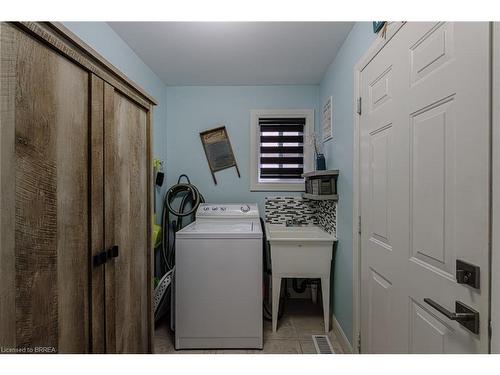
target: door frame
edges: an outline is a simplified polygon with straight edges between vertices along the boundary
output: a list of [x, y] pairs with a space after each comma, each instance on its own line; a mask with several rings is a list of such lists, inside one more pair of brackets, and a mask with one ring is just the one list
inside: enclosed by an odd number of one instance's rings
[[[491, 228], [490, 283], [490, 325], [491, 329], [490, 344], [490, 353], [500, 353], [500, 293], [494, 293], [497, 289], [492, 286], [500, 284], [500, 185], [500, 111], [495, 104], [499, 102], [500, 94], [500, 22], [493, 22], [491, 28], [491, 54], [493, 60], [491, 66], [492, 81], [491, 92], [491, 101], [490, 108], [492, 108], [491, 118], [492, 126], [491, 130], [492, 134], [491, 147], [491, 218], [490, 222]], [[492, 271], [496, 269], [496, 273]]]
[[[492, 137], [491, 142], [491, 179], [490, 238], [491, 246], [490, 251], [490, 324], [492, 328], [490, 336], [490, 352], [500, 352], [500, 324], [495, 325], [491, 323], [495, 321], [500, 322], [500, 295], [494, 295], [492, 285], [500, 282], [500, 271], [497, 275], [493, 275], [492, 269], [500, 270], [500, 109], [496, 109], [494, 105], [490, 105], [491, 111], [490, 117]], [[355, 109], [353, 116], [354, 131], [353, 164], [353, 221], [352, 225], [353, 259], [353, 353], [360, 353], [361, 324], [361, 245], [359, 229], [360, 221], [360, 117]], [[388, 27], [385, 39], [378, 37], [373, 43], [365, 54], [358, 62], [353, 69], [354, 77], [354, 103], [356, 103], [361, 94], [361, 73], [369, 63], [384, 47], [401, 28], [406, 22], [392, 22]], [[490, 22], [491, 48], [491, 56], [493, 60], [491, 66], [492, 82], [490, 98], [493, 104], [500, 96], [500, 58], [496, 58], [500, 53], [500, 22]]]

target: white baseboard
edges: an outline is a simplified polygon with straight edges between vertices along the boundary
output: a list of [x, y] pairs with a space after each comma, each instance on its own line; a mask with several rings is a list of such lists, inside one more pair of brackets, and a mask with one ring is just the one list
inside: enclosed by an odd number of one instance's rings
[[345, 333], [341, 327], [335, 316], [332, 313], [332, 328], [337, 337], [338, 337], [344, 353], [349, 354], [353, 354], [353, 348], [348, 339]]

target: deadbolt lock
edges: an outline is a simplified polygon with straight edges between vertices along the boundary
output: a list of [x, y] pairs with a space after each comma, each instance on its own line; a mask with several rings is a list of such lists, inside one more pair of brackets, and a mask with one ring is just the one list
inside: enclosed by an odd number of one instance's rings
[[480, 287], [480, 267], [466, 262], [458, 259], [456, 261], [456, 279], [459, 284], [465, 284], [477, 289], [481, 288]]

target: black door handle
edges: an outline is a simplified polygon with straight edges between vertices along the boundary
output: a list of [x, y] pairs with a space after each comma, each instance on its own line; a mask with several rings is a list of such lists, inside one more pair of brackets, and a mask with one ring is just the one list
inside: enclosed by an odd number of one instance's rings
[[102, 251], [93, 256], [93, 262], [94, 266], [99, 266], [105, 263], [106, 263], [108, 256], [106, 252], [107, 251]]
[[436, 302], [429, 298], [424, 298], [424, 302], [428, 304], [451, 320], [455, 320], [460, 324], [474, 333], [477, 334], [479, 333], [479, 312], [476, 311], [459, 301], [455, 301], [455, 312], [450, 311]]
[[115, 245], [106, 250], [108, 251], [104, 250], [93, 256], [93, 263], [96, 267], [101, 265], [107, 262], [109, 258], [110, 259], [113, 258], [118, 257], [119, 253], [119, 249], [117, 245]]
[[118, 245], [115, 245], [113, 246], [107, 250], [107, 257], [108, 259], [118, 257], [119, 253], [119, 250]]

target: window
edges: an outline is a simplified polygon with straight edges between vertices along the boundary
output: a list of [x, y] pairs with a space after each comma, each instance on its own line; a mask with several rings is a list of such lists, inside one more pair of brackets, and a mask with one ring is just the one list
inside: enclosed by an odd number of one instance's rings
[[251, 191], [304, 191], [304, 180], [301, 176], [304, 171], [312, 170], [312, 148], [309, 141], [314, 124], [313, 110], [253, 110], [251, 114]]

